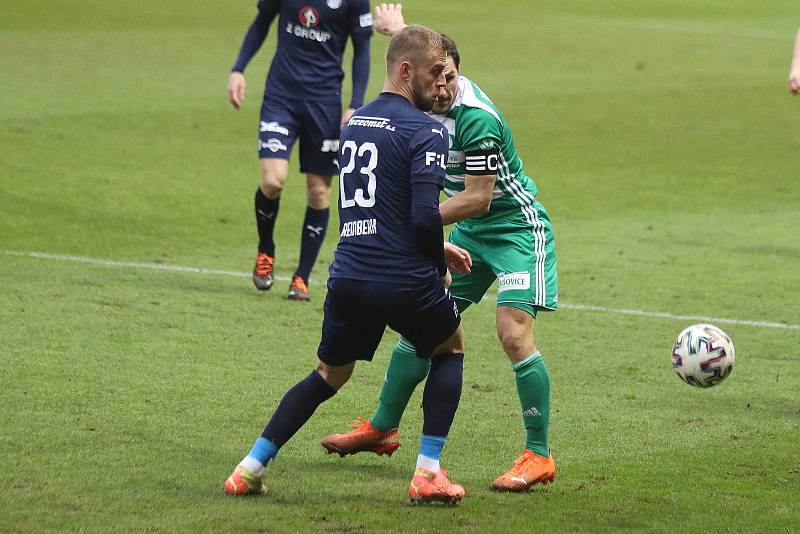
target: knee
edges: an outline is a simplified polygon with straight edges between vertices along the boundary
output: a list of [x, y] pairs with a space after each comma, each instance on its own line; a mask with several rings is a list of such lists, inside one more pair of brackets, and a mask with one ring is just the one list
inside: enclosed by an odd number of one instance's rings
[[461, 354], [463, 355], [465, 346], [464, 345], [464, 337], [462, 324], [459, 324], [456, 330], [448, 339], [438, 346], [433, 349], [430, 354], [437, 356], [441, 356]]
[[500, 330], [498, 334], [499, 339], [504, 350], [511, 361], [520, 361], [536, 351], [535, 344], [531, 335], [522, 335], [517, 331]]
[[320, 375], [330, 386], [338, 391], [349, 379], [352, 374], [355, 364], [355, 362], [341, 366], [331, 366], [321, 361], [319, 361], [315, 369]]
[[286, 181], [286, 176], [279, 173], [273, 170], [262, 170], [260, 187], [263, 194], [269, 198], [277, 198], [281, 193]]
[[498, 337], [504, 350], [512, 362], [522, 361], [536, 351], [534, 340], [534, 320], [532, 316], [521, 310], [509, 307], [500, 307], [497, 312], [496, 324]]
[[307, 187], [307, 201], [309, 206], [315, 209], [323, 209], [329, 207], [330, 199], [330, 184], [326, 183], [323, 181], [316, 181], [313, 183], [309, 183]]

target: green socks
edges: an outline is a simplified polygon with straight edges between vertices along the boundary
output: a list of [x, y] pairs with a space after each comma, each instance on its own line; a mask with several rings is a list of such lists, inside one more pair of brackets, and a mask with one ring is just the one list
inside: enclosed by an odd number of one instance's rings
[[548, 439], [550, 408], [550, 376], [543, 359], [538, 351], [524, 360], [511, 365], [515, 375], [518, 394], [522, 409], [523, 420], [527, 432], [525, 448], [540, 456], [549, 457]]
[[[537, 352], [524, 360], [512, 365], [522, 410], [523, 420], [527, 433], [525, 447], [538, 455], [545, 457], [549, 456], [549, 446], [548, 442], [550, 407], [550, 376], [541, 354]], [[380, 401], [375, 413], [371, 419], [372, 426], [380, 431], [385, 432], [399, 427], [402, 415], [416, 386], [427, 377], [431, 360], [418, 358], [412, 345], [402, 338], [400, 342], [394, 349], [380, 395]]]
[[402, 337], [392, 354], [392, 355], [381, 392], [379, 404], [376, 411], [371, 420], [372, 426], [383, 433], [398, 427], [403, 413], [416, 386], [427, 376], [430, 366], [430, 360], [418, 358], [412, 345]]

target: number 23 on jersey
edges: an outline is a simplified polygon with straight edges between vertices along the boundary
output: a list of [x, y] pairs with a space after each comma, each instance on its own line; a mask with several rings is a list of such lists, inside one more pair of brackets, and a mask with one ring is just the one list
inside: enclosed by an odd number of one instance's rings
[[[375, 144], [371, 142], [365, 142], [359, 146], [352, 140], [346, 140], [341, 147], [341, 155], [349, 161], [340, 171], [339, 183], [340, 187], [340, 200], [342, 209], [357, 206], [368, 208], [375, 206], [377, 180], [374, 171], [378, 163], [378, 150]], [[357, 166], [356, 158], [360, 161], [367, 161], [366, 165], [359, 168], [358, 173], [367, 178], [366, 194], [362, 186], [355, 189], [353, 198], [347, 198], [345, 191], [345, 180], [358, 179], [350, 176]]]

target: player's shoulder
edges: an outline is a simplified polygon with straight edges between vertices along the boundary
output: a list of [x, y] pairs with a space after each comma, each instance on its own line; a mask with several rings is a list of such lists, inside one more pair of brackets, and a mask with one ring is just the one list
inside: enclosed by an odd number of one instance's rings
[[442, 123], [434, 116], [417, 109], [418, 113], [418, 119], [420, 123], [420, 128], [428, 127], [429, 126], [434, 127], [441, 126]]
[[316, 2], [320, 8], [325, 7], [335, 12], [348, 13], [361, 16], [360, 23], [361, 27], [371, 26], [372, 20], [371, 15], [370, 0], [299, 0], [304, 4], [311, 2]]
[[430, 139], [447, 139], [447, 132], [443, 124], [430, 115], [419, 110], [416, 110], [415, 116], [411, 126], [413, 133], [413, 137], [421, 140]]
[[[360, 13], [370, 13], [370, 0], [344, 0], [344, 1], [350, 9], [356, 11]], [[342, 3], [342, 0], [325, 0], [329, 3]]]
[[257, 4], [260, 9], [264, 5], [280, 5], [288, 9], [300, 9], [301, 7], [312, 8], [317, 11], [328, 10], [334, 13], [345, 13], [349, 12], [370, 13], [370, 0], [258, 0]]
[[459, 120], [481, 121], [494, 121], [502, 123], [503, 121], [501, 113], [486, 93], [474, 82], [465, 76], [460, 76], [458, 95], [451, 108], [451, 112], [457, 115]]
[[353, 126], [387, 130], [391, 132], [398, 132], [405, 138], [416, 136], [419, 131], [426, 131], [430, 132], [432, 128], [441, 128], [441, 124], [437, 121], [411, 104], [408, 100], [399, 95], [391, 93], [381, 93], [378, 97], [368, 102], [356, 111], [346, 125]]
[[417, 130], [440, 125], [438, 121], [409, 102], [406, 98], [399, 95], [388, 93], [382, 93], [376, 101], [381, 101], [389, 109], [394, 121], [401, 123], [407, 128], [411, 130]]

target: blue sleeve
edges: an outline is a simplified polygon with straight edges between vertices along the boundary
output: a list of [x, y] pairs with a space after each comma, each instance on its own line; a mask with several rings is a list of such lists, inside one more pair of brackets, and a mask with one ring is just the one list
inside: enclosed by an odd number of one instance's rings
[[412, 202], [411, 223], [417, 245], [424, 256], [430, 258], [440, 276], [444, 276], [446, 272], [446, 262], [444, 257], [442, 220], [439, 210], [439, 197], [440, 187], [428, 181], [416, 181], [411, 184]]
[[412, 225], [416, 241], [421, 252], [432, 261], [442, 277], [446, 272], [446, 264], [444, 259], [442, 221], [439, 209], [439, 193], [443, 187], [448, 149], [448, 130], [442, 125], [429, 122], [414, 133], [410, 143], [411, 157]]
[[350, 107], [355, 109], [362, 106], [366, 92], [369, 77], [370, 63], [370, 44], [371, 32], [356, 32], [351, 35], [354, 52], [352, 66], [352, 82], [353, 86]]
[[243, 72], [249, 62], [257, 52], [267, 36], [270, 24], [279, 11], [280, 2], [275, 0], [260, 0], [258, 4], [258, 14], [246, 33], [238, 56], [234, 65], [231, 70], [238, 72]]
[[351, 7], [350, 16], [350, 26], [349, 30], [353, 46], [352, 81], [353, 85], [352, 96], [350, 107], [355, 108], [362, 107], [368, 83], [370, 66], [370, 41], [372, 34], [372, 18], [369, 0], [356, 0]]
[[447, 129], [444, 125], [430, 122], [421, 128], [412, 136], [410, 145], [411, 153], [411, 183], [418, 181], [428, 181], [436, 184], [442, 189], [445, 175], [449, 138]]

